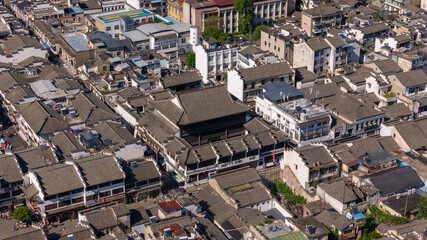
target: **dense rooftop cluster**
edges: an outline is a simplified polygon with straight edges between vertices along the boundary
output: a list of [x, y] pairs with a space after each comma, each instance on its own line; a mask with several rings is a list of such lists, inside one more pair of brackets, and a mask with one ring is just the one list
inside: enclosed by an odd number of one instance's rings
[[120, 239], [173, 240], [246, 239], [425, 239], [427, 226], [427, 46], [427, 1], [377, 0], [260, 0], [249, 3], [245, 0], [4, 0], [0, 9], [0, 239]]

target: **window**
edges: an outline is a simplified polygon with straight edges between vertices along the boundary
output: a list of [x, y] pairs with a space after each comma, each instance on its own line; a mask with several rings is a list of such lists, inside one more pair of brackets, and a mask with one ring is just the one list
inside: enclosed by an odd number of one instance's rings
[[102, 197], [110, 196], [111, 195], [111, 191], [106, 191], [101, 193], [100, 192], [99, 197], [103, 198]]
[[106, 31], [111, 31], [111, 27], [106, 27]]
[[68, 206], [66, 205], [71, 205], [71, 200], [65, 200], [67, 201], [63, 201], [59, 202], [59, 207]]
[[182, 38], [181, 41], [181, 43], [184, 43], [182, 44], [186, 43], [186, 39], [184, 38]]
[[114, 28], [116, 30], [120, 29], [119, 28], [119, 25], [115, 25]]
[[46, 211], [57, 208], [57, 206], [58, 208], [57, 203], [53, 203], [55, 204], [50, 204], [45, 206], [45, 211]]
[[72, 199], [73, 204], [76, 203], [83, 202], [84, 198], [83, 196], [81, 197], [80, 197]]
[[123, 192], [123, 188], [120, 188], [112, 190], [112, 193], [113, 195], [118, 194]]

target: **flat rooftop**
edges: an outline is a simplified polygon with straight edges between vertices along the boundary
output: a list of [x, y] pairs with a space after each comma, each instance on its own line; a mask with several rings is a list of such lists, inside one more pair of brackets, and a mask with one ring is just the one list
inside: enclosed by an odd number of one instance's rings
[[315, 119], [326, 117], [329, 115], [323, 108], [315, 104], [310, 100], [302, 98], [296, 100], [285, 102], [276, 105], [282, 110], [298, 119], [301, 122], [309, 121]]
[[111, 14], [106, 15], [98, 16], [99, 19], [105, 22], [109, 22], [118, 20], [119, 18], [127, 16], [128, 17], [133, 18], [150, 15], [153, 15], [153, 13], [147, 10], [143, 9], [138, 9], [140, 10], [128, 11], [118, 12]]
[[64, 39], [74, 50], [78, 52], [81, 51], [85, 51], [90, 50], [89, 47], [89, 42], [86, 36], [84, 33], [76, 32], [74, 33], [68, 33], [60, 35], [64, 38]]

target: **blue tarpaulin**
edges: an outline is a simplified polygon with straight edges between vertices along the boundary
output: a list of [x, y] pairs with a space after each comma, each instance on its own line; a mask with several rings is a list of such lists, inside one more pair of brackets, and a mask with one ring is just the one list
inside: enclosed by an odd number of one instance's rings
[[365, 215], [362, 213], [358, 213], [353, 215], [352, 215], [355, 220], [360, 220], [365, 218]]
[[163, 18], [165, 18], [165, 19], [173, 23], [174, 24], [178, 24], [179, 22], [172, 18], [168, 16], [167, 16]]

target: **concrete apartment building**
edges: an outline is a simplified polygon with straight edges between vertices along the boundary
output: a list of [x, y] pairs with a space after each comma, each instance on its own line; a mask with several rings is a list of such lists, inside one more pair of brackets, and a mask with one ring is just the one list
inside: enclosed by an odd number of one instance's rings
[[[293, 56], [293, 44], [300, 42], [300, 38], [291, 36], [291, 35], [286, 36], [286, 32], [281, 29], [277, 28], [274, 28], [261, 31], [261, 40], [260, 46], [262, 50], [268, 51], [276, 55], [279, 59], [283, 59], [288, 61], [292, 64]], [[299, 31], [297, 28], [295, 31]]]
[[[206, 0], [204, 1], [184, 1], [183, 3], [182, 10], [183, 22], [189, 23], [193, 25], [199, 26], [202, 31], [204, 30], [206, 19], [212, 16], [216, 16], [222, 18], [222, 27], [225, 33], [239, 32], [238, 24], [239, 14], [234, 9], [234, 0]], [[260, 24], [284, 17], [295, 9], [295, 1], [291, 0], [264, 0], [260, 1], [254, 1], [253, 5], [254, 21], [256, 24]], [[179, 20], [179, 18], [174, 20]]]
[[281, 168], [288, 166], [298, 180], [301, 186], [308, 191], [314, 191], [317, 185], [325, 181], [329, 181], [340, 176], [340, 169], [338, 160], [334, 158], [327, 148], [322, 144], [315, 144], [293, 149], [285, 150], [284, 157], [288, 161], [281, 161]]
[[135, 29], [137, 26], [149, 23], [154, 20], [154, 13], [144, 9], [138, 9], [140, 10], [128, 11], [124, 11], [112, 13], [111, 12], [107, 13], [103, 13], [89, 16], [89, 19], [93, 20], [96, 28], [99, 31], [107, 33], [116, 38], [118, 38], [121, 33]]
[[241, 46], [221, 46], [214, 49], [206, 49], [201, 45], [197, 45], [192, 49], [195, 53], [197, 60], [195, 66], [202, 76], [204, 82], [207, 82], [209, 77], [214, 77], [220, 80], [225, 73], [227, 69], [233, 68], [237, 66], [237, 52], [241, 51]]
[[248, 102], [252, 101], [259, 94], [263, 92], [261, 86], [267, 83], [280, 82], [293, 82], [295, 75], [294, 71], [287, 62], [283, 61], [283, 62], [276, 63], [258, 66], [250, 68], [235, 70], [228, 71], [227, 87], [229, 92], [237, 98], [242, 101]]
[[331, 47], [324, 39], [320, 38], [313, 38], [305, 42], [299, 43], [294, 45], [294, 49], [293, 68], [307, 67], [308, 70], [317, 74], [321, 75], [325, 75], [330, 69], [329, 60], [331, 53]]
[[276, 83], [269, 83], [262, 86], [263, 92], [255, 98], [256, 106], [255, 108], [257, 113], [266, 121], [275, 125], [298, 142], [305, 141], [313, 141], [313, 139], [321, 140], [318, 138], [330, 135], [329, 134], [331, 122], [331, 118], [328, 112], [322, 107], [317, 105], [310, 100], [304, 98], [302, 92], [284, 82], [278, 82]]
[[95, 49], [91, 45], [87, 36], [83, 33], [65, 33], [60, 35], [57, 39], [58, 42], [57, 47], [59, 47], [59, 51], [61, 59], [74, 71], [77, 71], [77, 68], [81, 66], [86, 62], [95, 57]]
[[306, 31], [306, 32], [310, 37], [323, 34], [330, 28], [342, 25], [343, 19], [343, 12], [336, 8], [328, 6], [321, 6], [302, 11], [301, 20], [301, 25], [302, 29]]
[[404, 72], [412, 70], [421, 69], [427, 74], [427, 49], [426, 47], [422, 47], [420, 48], [413, 48], [409, 50], [399, 54], [393, 56], [393, 60], [395, 60], [399, 66]]

